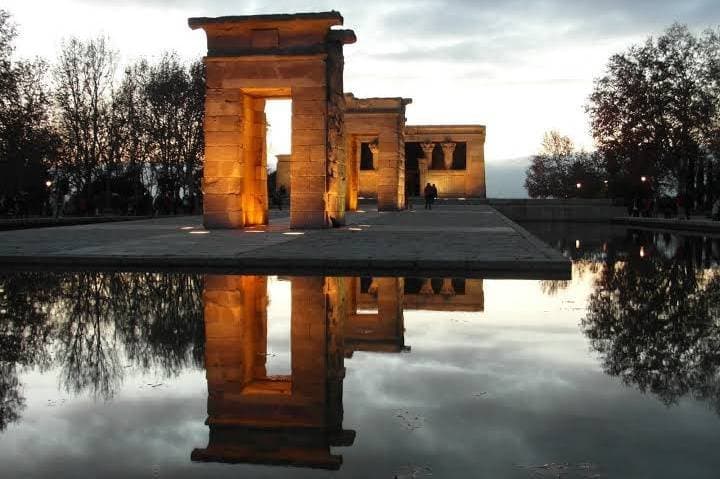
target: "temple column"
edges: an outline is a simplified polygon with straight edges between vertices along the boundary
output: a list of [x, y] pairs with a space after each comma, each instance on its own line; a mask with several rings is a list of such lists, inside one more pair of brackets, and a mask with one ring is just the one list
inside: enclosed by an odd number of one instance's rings
[[379, 160], [379, 152], [380, 152], [378, 143], [376, 142], [372, 142], [374, 143], [369, 143], [368, 146], [372, 154], [372, 169], [374, 170], [378, 170]]
[[432, 286], [431, 280], [430, 278], [426, 278], [425, 280], [424, 278], [422, 285], [420, 289], [419, 294], [424, 295], [433, 295], [434, 293]]
[[371, 281], [371, 283], [368, 288], [368, 294], [370, 294], [374, 296], [376, 296], [378, 292], [378, 287], [379, 287], [378, 283], [377, 278], [373, 277]]
[[452, 283], [452, 279], [450, 278], [444, 278], [443, 281], [440, 294], [443, 296], [453, 296], [455, 295], [455, 291]]
[[444, 159], [444, 165], [446, 170], [452, 169], [453, 159], [453, 154], [456, 147], [456, 143], [452, 142], [442, 142], [441, 145], [443, 151]]
[[420, 145], [423, 151], [424, 157], [423, 159], [418, 159], [419, 180], [420, 186], [420, 194], [422, 197], [424, 188], [427, 182], [428, 172], [432, 165], [432, 154], [435, 147], [435, 143], [431, 142], [425, 142]]

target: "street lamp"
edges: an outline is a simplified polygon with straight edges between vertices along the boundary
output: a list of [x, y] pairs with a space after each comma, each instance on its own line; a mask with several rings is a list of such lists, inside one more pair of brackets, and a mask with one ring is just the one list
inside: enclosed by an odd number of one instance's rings
[[582, 185], [579, 181], [576, 185], [577, 189], [581, 189]]
[[646, 182], [647, 179], [646, 176], [641, 176], [641, 182], [644, 182], [642, 183]]
[[46, 187], [50, 188], [52, 185], [52, 181], [48, 180], [45, 183]]

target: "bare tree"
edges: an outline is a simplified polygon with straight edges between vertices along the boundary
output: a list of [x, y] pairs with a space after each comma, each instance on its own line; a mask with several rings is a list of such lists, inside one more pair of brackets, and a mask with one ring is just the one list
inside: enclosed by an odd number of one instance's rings
[[48, 190], [45, 183], [48, 177], [47, 167], [56, 154], [57, 140], [49, 122], [50, 102], [47, 92], [46, 71], [48, 66], [42, 60], [16, 61], [12, 59], [15, 29], [7, 12], [0, 10], [0, 165], [0, 197], [0, 213], [40, 213], [48, 197]]
[[532, 157], [531, 163], [526, 172], [525, 187], [532, 198], [545, 198], [596, 197], [604, 195], [605, 164], [603, 159], [600, 155], [576, 150], [571, 139], [554, 130], [545, 133], [540, 152]]
[[158, 63], [149, 65], [143, 91], [145, 104], [144, 117], [144, 129], [148, 139], [147, 159], [154, 175], [158, 193], [168, 204], [164, 207], [172, 212], [177, 212], [177, 207], [182, 193], [192, 204], [197, 204], [200, 193], [199, 184], [203, 151], [203, 134], [202, 125], [204, 113], [204, 67], [199, 61], [188, 67], [182, 64], [175, 53], [165, 53]]
[[114, 164], [117, 160], [114, 155], [116, 151], [110, 145], [112, 136], [110, 130], [112, 107], [113, 80], [116, 67], [116, 54], [109, 47], [105, 38], [101, 37], [95, 39], [83, 41], [73, 38], [64, 42], [54, 71], [58, 129], [63, 141], [63, 150], [61, 168], [66, 171], [71, 184], [86, 202], [85, 209], [89, 207], [93, 199], [93, 180], [110, 169], [107, 165]]

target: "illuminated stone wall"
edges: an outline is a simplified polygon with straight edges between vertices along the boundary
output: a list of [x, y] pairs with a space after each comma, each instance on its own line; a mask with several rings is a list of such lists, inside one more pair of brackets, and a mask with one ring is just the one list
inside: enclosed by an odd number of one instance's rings
[[279, 190], [281, 186], [285, 187], [286, 192], [290, 192], [290, 171], [291, 155], [286, 154], [282, 155], [276, 155], [277, 160], [276, 175], [276, 190]]
[[[418, 167], [420, 179], [420, 195], [426, 183], [435, 183], [440, 197], [486, 197], [484, 145], [485, 141], [485, 127], [480, 125], [436, 125], [414, 126], [408, 125], [405, 129], [404, 142], [420, 143], [425, 156], [418, 159]], [[451, 169], [453, 151], [458, 143], [466, 143], [466, 158], [464, 170], [455, 170]], [[441, 146], [443, 154], [443, 168], [432, 168], [431, 153], [437, 145]]]
[[[345, 325], [345, 353], [348, 358], [356, 351], [389, 352], [400, 352], [407, 349], [404, 342], [403, 290], [404, 284], [403, 278], [374, 278], [367, 295], [363, 295], [360, 290], [360, 278], [347, 278], [349, 290], [354, 297], [349, 306], [351, 310]], [[372, 309], [378, 312], [358, 311], [360, 309]]]
[[331, 447], [352, 445], [355, 432], [343, 430], [342, 383], [345, 375], [344, 362], [344, 326], [347, 315], [345, 280], [340, 278], [298, 277], [291, 278], [291, 375], [268, 377], [266, 369], [267, 349], [267, 278], [257, 276], [212, 276], [205, 277], [204, 314], [206, 335], [205, 362], [208, 387], [207, 422], [210, 431], [207, 447], [193, 450], [191, 458], [195, 461], [262, 463], [334, 469], [340, 468], [342, 457], [331, 452]]
[[[417, 286], [415, 291], [404, 291], [399, 294], [393, 286], [387, 286], [384, 278], [373, 278], [367, 291], [361, 291], [359, 279], [354, 284], [356, 290], [354, 308], [359, 309], [367, 309], [380, 308], [380, 299], [389, 294], [394, 294], [402, 304], [404, 309], [413, 310], [484, 312], [484, 294], [483, 279], [424, 278], [404, 280], [404, 289], [410, 289], [410, 281], [415, 281]], [[384, 299], [386, 305], [388, 300]]]
[[[349, 93], [345, 95], [345, 131], [347, 158], [347, 209], [352, 210], [357, 208], [357, 195], [377, 197], [378, 209], [382, 211], [398, 210], [405, 208], [405, 172], [403, 132], [405, 125], [405, 108], [412, 100], [405, 98], [357, 98]], [[360, 146], [362, 142], [370, 144], [373, 157], [373, 170], [360, 170]]]

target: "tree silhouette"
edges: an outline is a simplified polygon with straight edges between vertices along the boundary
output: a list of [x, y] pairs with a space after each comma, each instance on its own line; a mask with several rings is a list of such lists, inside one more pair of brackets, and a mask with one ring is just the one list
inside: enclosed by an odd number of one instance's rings
[[551, 198], [592, 197], [605, 196], [605, 186], [603, 180], [606, 176], [606, 171], [603, 158], [599, 155], [576, 150], [570, 138], [562, 135], [556, 131], [549, 131], [544, 136], [541, 151], [532, 157], [531, 163], [526, 172], [525, 186], [531, 198]]
[[699, 239], [681, 238], [681, 245], [671, 258], [649, 248], [650, 255], [629, 255], [624, 261], [609, 261], [604, 266], [589, 300], [587, 314], [582, 323], [585, 333], [591, 341], [592, 347], [601, 354], [605, 373], [621, 378], [623, 382], [655, 395], [666, 404], [674, 404], [685, 395], [708, 401], [720, 415], [720, 274], [703, 269], [697, 253], [703, 251]]
[[717, 185], [717, 156], [707, 155], [717, 150], [718, 101], [720, 97], [716, 82], [720, 56], [720, 43], [715, 32], [708, 32], [699, 37], [692, 34], [686, 26], [675, 24], [657, 39], [649, 38], [644, 44], [631, 46], [626, 52], [611, 56], [605, 74], [596, 81], [586, 109], [591, 118], [593, 136], [600, 152], [607, 160], [610, 187], [617, 194], [641, 194], [646, 187], [640, 178], [644, 176], [653, 178], [652, 187], [658, 192], [672, 188], [708, 199], [714, 195], [712, 187]]
[[74, 273], [17, 273], [0, 275], [0, 430], [19, 419], [25, 403], [19, 374], [23, 368], [35, 367], [43, 370], [51, 366], [60, 368], [60, 386], [71, 394], [89, 393], [96, 399], [109, 400], [122, 385], [127, 365], [145, 372], [160, 372], [167, 377], [175, 376], [187, 367], [202, 367], [204, 355], [204, 330], [201, 276], [178, 274], [78, 272]]
[[26, 401], [22, 393], [22, 385], [18, 378], [19, 368], [36, 366], [45, 369], [51, 363], [50, 347], [55, 328], [48, 320], [47, 298], [45, 291], [52, 289], [55, 283], [52, 277], [40, 274], [22, 274], [18, 275], [0, 275], [0, 430], [5, 429], [9, 423], [17, 421]]

